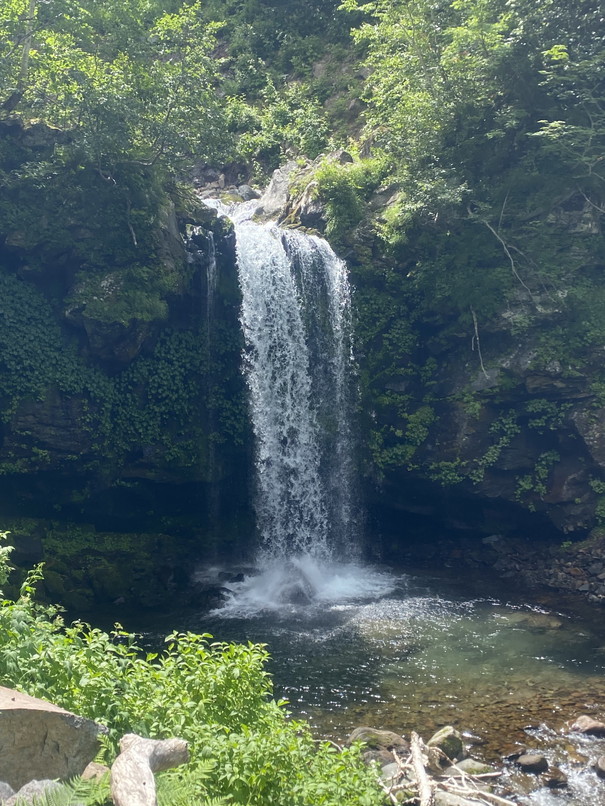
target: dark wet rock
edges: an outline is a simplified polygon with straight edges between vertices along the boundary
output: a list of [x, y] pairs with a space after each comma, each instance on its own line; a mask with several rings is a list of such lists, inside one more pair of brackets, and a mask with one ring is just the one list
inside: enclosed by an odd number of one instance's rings
[[244, 201], [247, 201], [260, 198], [261, 194], [257, 190], [253, 189], [250, 185], [244, 184], [237, 187], [237, 191]]
[[431, 737], [427, 743], [427, 746], [437, 748], [443, 752], [447, 758], [453, 761], [464, 758], [464, 747], [461, 734], [456, 729], [451, 726], [445, 726]]
[[512, 745], [503, 749], [501, 753], [503, 760], [508, 761], [515, 761], [527, 752], [526, 746]]
[[231, 572], [219, 572], [218, 576], [218, 580], [222, 582], [235, 583], [242, 582], [246, 576], [242, 572], [235, 574]]
[[295, 214], [303, 226], [311, 229], [324, 230], [327, 220], [327, 214], [325, 206], [319, 199], [319, 185], [315, 180], [308, 184], [303, 193], [296, 209]]
[[548, 763], [546, 759], [543, 755], [536, 753], [528, 753], [521, 756], [516, 760], [516, 764], [520, 767], [523, 772], [538, 774], [548, 770]]
[[361, 726], [354, 729], [345, 742], [349, 745], [357, 741], [364, 742], [369, 749], [380, 750], [394, 750], [400, 754], [409, 752], [409, 743], [400, 735], [388, 730], [380, 730], [368, 727]]
[[542, 776], [542, 781], [545, 786], [551, 789], [561, 789], [567, 787], [568, 783], [567, 777], [563, 771], [557, 767], [550, 767], [547, 772]]
[[596, 772], [599, 778], [605, 779], [605, 755], [600, 757], [599, 757], [594, 766]]
[[570, 730], [575, 732], [579, 732], [585, 735], [600, 737], [605, 737], [605, 723], [599, 721], [587, 715], [582, 715], [571, 725]]
[[369, 764], [374, 761], [378, 766], [384, 767], [396, 763], [392, 753], [385, 749], [371, 749], [363, 752], [363, 758], [366, 764]]

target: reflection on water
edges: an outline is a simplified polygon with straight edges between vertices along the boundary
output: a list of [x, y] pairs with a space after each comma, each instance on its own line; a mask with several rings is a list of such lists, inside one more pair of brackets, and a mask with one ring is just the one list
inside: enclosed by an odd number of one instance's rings
[[[170, 617], [170, 628], [210, 632], [219, 640], [250, 640], [268, 643], [276, 696], [286, 698], [294, 715], [308, 718], [317, 733], [340, 741], [356, 726], [364, 724], [405, 733], [416, 729], [425, 739], [446, 723], [477, 736], [474, 754], [488, 761], [498, 758], [517, 741], [531, 747], [546, 747], [554, 763], [564, 763], [577, 794], [565, 804], [586, 803], [582, 789], [588, 787], [592, 804], [605, 804], [605, 793], [595, 794], [594, 786], [605, 788], [592, 772], [585, 773], [587, 755], [578, 746], [582, 738], [570, 739], [562, 727], [581, 712], [605, 717], [605, 627], [598, 612], [592, 621], [546, 604], [531, 606], [509, 594], [500, 598], [473, 593], [472, 598], [459, 591], [460, 582], [371, 572], [366, 587], [359, 581], [359, 566], [346, 566], [322, 578], [305, 569], [310, 587], [303, 597], [287, 595], [282, 605], [259, 606], [258, 597], [275, 581], [271, 575], [231, 584], [226, 610]], [[562, 802], [559, 795], [542, 791], [527, 802], [544, 806]], [[340, 595], [327, 595], [332, 581]], [[569, 753], [571, 748], [578, 757], [576, 767]], [[592, 754], [598, 747], [592, 739]]]

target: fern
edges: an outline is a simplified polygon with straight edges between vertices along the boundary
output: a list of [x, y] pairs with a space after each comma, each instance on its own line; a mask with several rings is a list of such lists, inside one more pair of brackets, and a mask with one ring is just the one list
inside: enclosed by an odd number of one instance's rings
[[222, 797], [208, 797], [200, 784], [203, 779], [207, 778], [215, 765], [212, 761], [201, 761], [195, 771], [195, 776], [187, 771], [171, 772], [157, 777], [156, 781], [158, 806], [226, 806], [230, 801]]

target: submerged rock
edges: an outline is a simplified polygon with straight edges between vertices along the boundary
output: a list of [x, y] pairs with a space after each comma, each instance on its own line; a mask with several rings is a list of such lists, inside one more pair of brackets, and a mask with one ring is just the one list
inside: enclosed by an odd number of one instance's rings
[[561, 789], [567, 787], [568, 781], [566, 774], [562, 770], [557, 767], [551, 767], [544, 775], [542, 779], [544, 785], [551, 789]]
[[456, 763], [456, 765], [445, 769], [442, 774], [445, 776], [459, 776], [461, 771], [468, 775], [479, 775], [496, 772], [495, 768], [476, 759], [469, 757]]

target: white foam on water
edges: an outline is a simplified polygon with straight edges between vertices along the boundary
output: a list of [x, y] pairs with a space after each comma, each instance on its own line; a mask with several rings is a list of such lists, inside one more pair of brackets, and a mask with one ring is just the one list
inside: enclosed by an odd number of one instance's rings
[[246, 576], [243, 581], [225, 584], [228, 598], [217, 613], [225, 617], [252, 617], [269, 612], [277, 614], [282, 613], [290, 615], [294, 612], [316, 612], [318, 608], [337, 607], [349, 602], [359, 602], [378, 599], [388, 594], [395, 587], [395, 579], [390, 574], [360, 564], [319, 561], [310, 555], [306, 554], [286, 560], [269, 561], [257, 575]]

